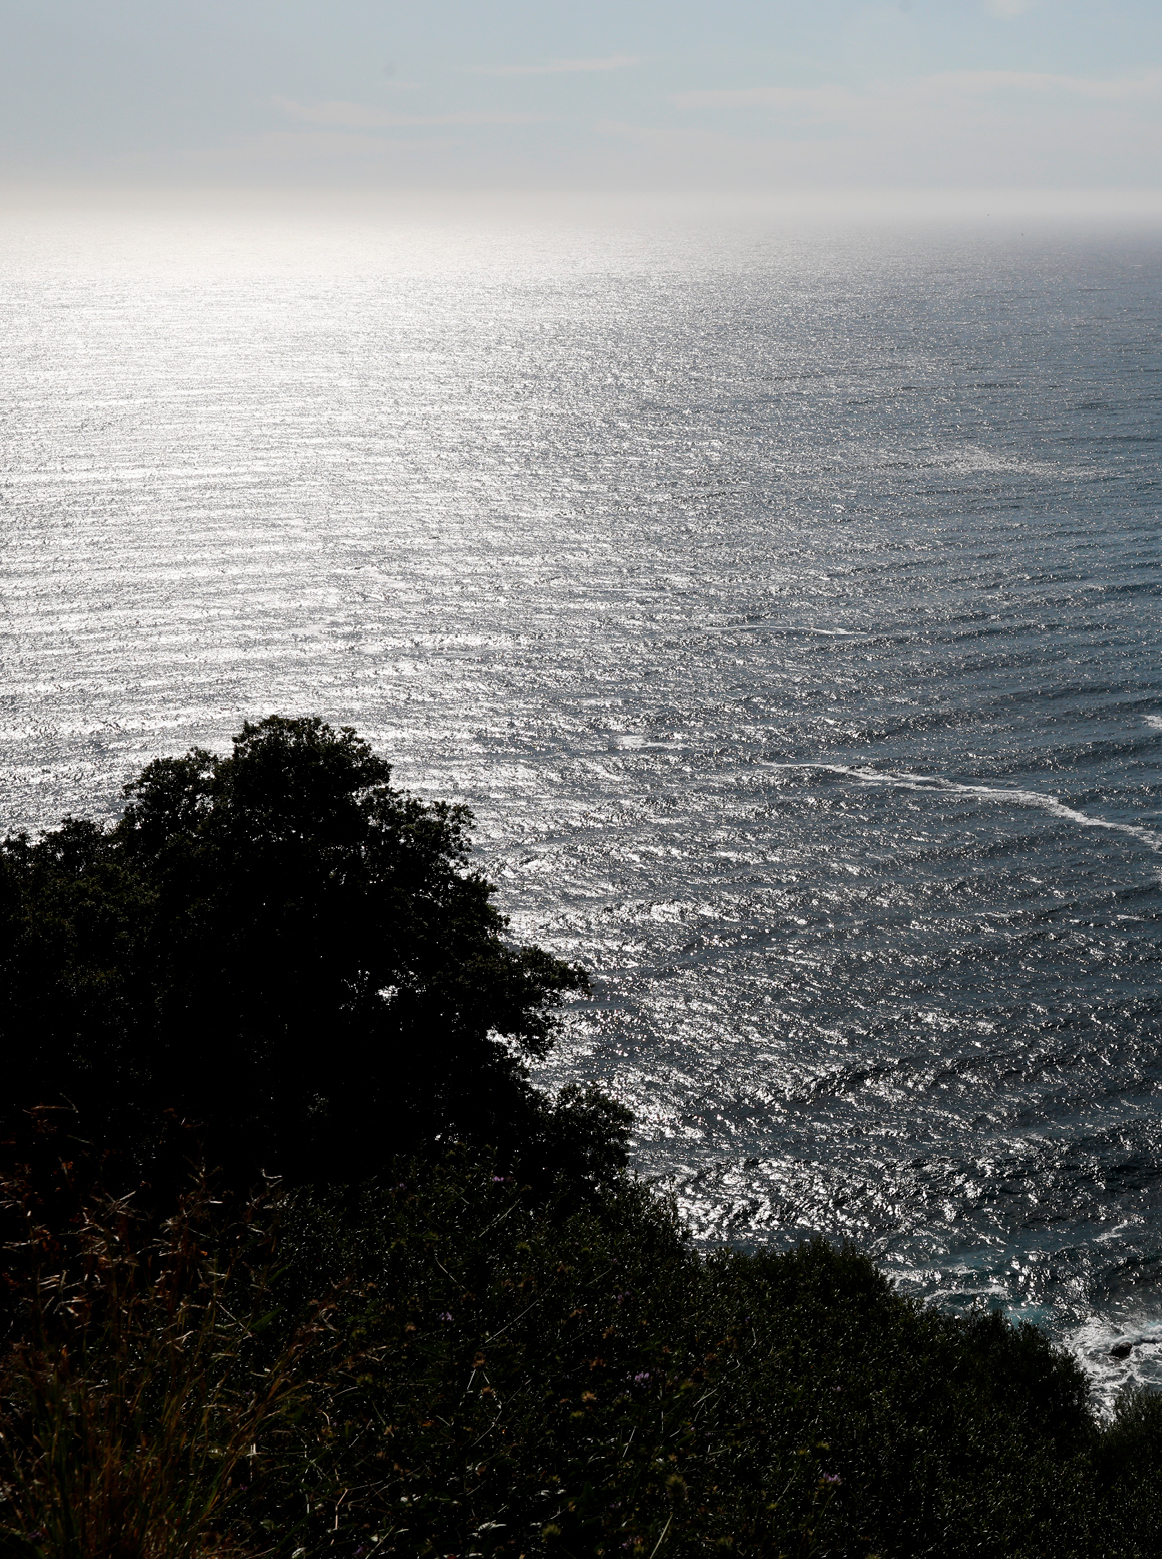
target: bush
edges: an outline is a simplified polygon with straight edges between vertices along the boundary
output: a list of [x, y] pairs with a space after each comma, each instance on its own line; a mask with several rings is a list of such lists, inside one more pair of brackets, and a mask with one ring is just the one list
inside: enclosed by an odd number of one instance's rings
[[168, 1116], [201, 1124], [207, 1154], [245, 1180], [261, 1170], [302, 1179], [344, 1181], [373, 1173], [391, 1154], [458, 1139], [490, 1144], [538, 1175], [563, 1166], [589, 1179], [624, 1161], [628, 1115], [611, 1101], [574, 1096], [554, 1108], [529, 1082], [525, 1058], [543, 1056], [552, 1042], [554, 1013], [567, 994], [587, 989], [585, 974], [535, 947], [510, 945], [491, 885], [470, 867], [467, 808], [421, 801], [390, 787], [390, 767], [348, 728], [338, 732], [317, 719], [272, 718], [244, 727], [227, 759], [200, 750], [152, 762], [126, 789], [126, 812], [112, 828], [73, 818], [35, 842], [18, 835], [0, 847], [0, 1030], [9, 1062], [0, 1122], [12, 1132], [26, 1107], [68, 1101], [79, 1109], [89, 1132], [104, 1142], [133, 1145], [141, 1164], [150, 1161]]
[[9, 1263], [0, 1478], [8, 1553], [72, 1559], [191, 1554], [501, 1556], [828, 1556], [832, 1559], [1144, 1559], [1157, 1553], [1159, 1398], [1131, 1394], [1107, 1428], [1093, 1418], [1077, 1366], [1035, 1331], [984, 1313], [961, 1321], [902, 1299], [863, 1256], [816, 1241], [784, 1255], [697, 1254], [665, 1200], [624, 1175], [582, 1195], [567, 1182], [532, 1195], [492, 1159], [460, 1148], [444, 1158], [396, 1162], [389, 1183], [282, 1193], [272, 1205], [233, 1212], [196, 1190], [176, 1218], [131, 1216], [125, 1204], [82, 1195], [71, 1234], [54, 1233], [25, 1212]]
[[229, 1530], [238, 1531], [242, 1507], [253, 1504], [279, 1425], [290, 1421], [302, 1387], [295, 1375], [312, 1328], [279, 1326], [270, 1291], [271, 1239], [253, 1202], [235, 1224], [227, 1221], [203, 1184], [192, 1187], [173, 1216], [157, 1222], [104, 1195], [82, 1199], [72, 1227], [57, 1231], [37, 1220], [39, 1195], [30, 1183], [9, 1175], [0, 1184], [0, 1210], [7, 1232], [6, 1353], [0, 1364], [0, 1553], [31, 1559], [177, 1559], [203, 1553]]
[[[549, 1048], [556, 1009], [585, 976], [539, 949], [510, 945], [489, 884], [468, 867], [468, 812], [393, 791], [388, 768], [352, 731], [276, 717], [244, 728], [227, 759], [199, 751], [150, 764], [128, 788], [125, 815], [111, 828], [72, 819], [34, 843], [20, 835], [0, 848], [0, 1022], [8, 1066], [0, 1124], [0, 1213], [6, 1257], [0, 1300], [0, 1559], [202, 1559], [211, 1553], [313, 1559], [315, 1555], [689, 1559], [726, 1553], [871, 1559], [1145, 1559], [1162, 1551], [1159, 1398], [1131, 1393], [1108, 1428], [1095, 1422], [1079, 1367], [1035, 1329], [981, 1313], [962, 1321], [908, 1302], [857, 1252], [816, 1241], [784, 1254], [695, 1253], [668, 1203], [624, 1172], [629, 1113], [595, 1090], [566, 1089], [553, 1101], [530, 1086], [526, 1062]], [[227, 1167], [222, 1197], [188, 1181], [187, 1160], [198, 1142]], [[281, 1170], [292, 1190], [232, 1201], [264, 1168]]]
[[380, 1553], [521, 1555], [670, 1554], [988, 1555], [1089, 1556], [1108, 1552], [1090, 1458], [1099, 1438], [1077, 1366], [1038, 1335], [985, 1315], [964, 1323], [902, 1300], [864, 1257], [817, 1241], [786, 1255], [696, 1254], [665, 1201], [627, 1179], [585, 1203], [537, 1201], [475, 1159], [461, 1156], [438, 1166], [413, 1164], [394, 1186], [298, 1199], [286, 1225], [288, 1304], [303, 1302], [318, 1271], [350, 1273], [331, 1320], [334, 1350], [314, 1405], [325, 1428], [283, 1519], [303, 1516], [297, 1498], [319, 1512], [315, 1543], [330, 1529]]

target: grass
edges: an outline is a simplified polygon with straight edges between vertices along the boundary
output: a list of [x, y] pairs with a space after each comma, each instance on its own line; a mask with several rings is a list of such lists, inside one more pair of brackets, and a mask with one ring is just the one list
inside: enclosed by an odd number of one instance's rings
[[0, 1378], [5, 1403], [0, 1448], [5, 1463], [0, 1535], [3, 1552], [47, 1559], [175, 1559], [234, 1547], [228, 1537], [233, 1513], [249, 1496], [268, 1427], [286, 1420], [298, 1390], [295, 1374], [309, 1329], [293, 1329], [270, 1349], [262, 1334], [275, 1328], [270, 1299], [270, 1234], [259, 1223], [260, 1204], [251, 1204], [242, 1223], [225, 1227], [205, 1186], [197, 1185], [159, 1226], [134, 1211], [129, 1199], [95, 1198], [63, 1232], [38, 1223], [28, 1185], [12, 1178], [2, 1187], [9, 1224], [9, 1310], [13, 1331]]
[[187, 1554], [482, 1556], [638, 1556], [649, 1559], [721, 1554], [964, 1559], [1143, 1559], [1160, 1551], [1162, 1416], [1156, 1396], [1126, 1397], [1112, 1425], [1097, 1422], [1078, 1368], [1037, 1330], [985, 1313], [960, 1321], [907, 1301], [859, 1254], [813, 1241], [786, 1255], [697, 1254], [664, 1199], [624, 1176], [595, 1193], [531, 1194], [478, 1155], [454, 1152], [441, 1162], [397, 1164], [386, 1182], [326, 1193], [300, 1192], [233, 1213], [198, 1189], [169, 1220], [132, 1216], [126, 1203], [90, 1205], [64, 1238], [32, 1227], [14, 1261], [4, 1373], [7, 1552], [82, 1559]]

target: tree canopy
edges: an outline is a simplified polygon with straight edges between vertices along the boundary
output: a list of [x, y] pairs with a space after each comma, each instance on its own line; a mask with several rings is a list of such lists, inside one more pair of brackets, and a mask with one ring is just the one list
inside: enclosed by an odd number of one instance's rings
[[623, 1160], [628, 1114], [600, 1095], [570, 1092], [553, 1104], [529, 1082], [526, 1062], [550, 1049], [556, 1010], [567, 995], [588, 988], [584, 973], [537, 947], [512, 944], [489, 882], [470, 866], [470, 812], [463, 806], [424, 801], [392, 787], [390, 766], [349, 728], [275, 716], [243, 727], [226, 758], [201, 749], [151, 762], [125, 789], [125, 813], [111, 826], [71, 817], [35, 841], [19, 834], [0, 845], [0, 1016], [6, 1071], [4, 1114], [64, 1100], [76, 1107], [91, 1131], [115, 1141], [145, 1143], [166, 1118], [199, 1123], [209, 1153], [227, 1164], [312, 1179], [349, 1179], [372, 1171], [393, 1154], [451, 1140], [476, 1141], [548, 1166], [571, 1156], [585, 1173]]

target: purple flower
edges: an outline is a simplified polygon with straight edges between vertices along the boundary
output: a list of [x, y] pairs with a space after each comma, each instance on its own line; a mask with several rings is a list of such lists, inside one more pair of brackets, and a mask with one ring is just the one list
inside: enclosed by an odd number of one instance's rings
[[649, 1371], [639, 1373], [632, 1378], [635, 1385], [642, 1385], [649, 1381], [651, 1377]]
[[835, 1473], [824, 1473], [822, 1476], [822, 1481], [827, 1484], [833, 1485], [837, 1485], [841, 1483], [842, 1479], [840, 1475]]
[[452, 1313], [448, 1312], [441, 1312], [438, 1318], [444, 1321], [449, 1322], [454, 1319]]

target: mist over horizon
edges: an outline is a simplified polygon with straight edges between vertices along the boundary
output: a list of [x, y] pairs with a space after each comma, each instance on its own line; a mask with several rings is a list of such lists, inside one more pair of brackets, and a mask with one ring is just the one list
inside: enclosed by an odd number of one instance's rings
[[[303, 0], [182, 0], [160, 9], [137, 0], [8, 0], [0, 85], [0, 186], [15, 200], [39, 190], [78, 198], [110, 192], [282, 191], [538, 192], [542, 195], [771, 195], [854, 204], [884, 190], [941, 200], [968, 191], [1081, 192], [1098, 212], [1114, 192], [1157, 191], [1162, 108], [1162, 18], [1145, 0], [1119, 0], [1098, 9], [1086, 0], [831, 0], [825, 5], [726, 3], [710, 17], [692, 3], [545, 9], [517, 0], [484, 9], [461, 0], [423, 7], [344, 0], [323, 8]], [[1141, 206], [1143, 195], [1122, 194], [1119, 206]]]

